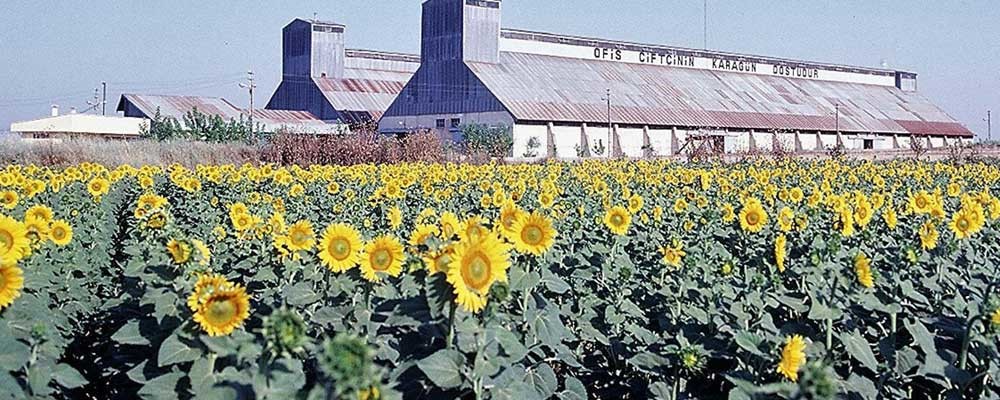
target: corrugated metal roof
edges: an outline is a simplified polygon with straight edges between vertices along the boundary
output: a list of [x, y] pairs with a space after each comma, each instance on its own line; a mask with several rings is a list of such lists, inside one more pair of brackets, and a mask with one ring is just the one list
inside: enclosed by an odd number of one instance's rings
[[412, 72], [361, 69], [345, 69], [345, 78], [341, 79], [329, 78], [317, 78], [313, 79], [325, 98], [341, 116], [345, 123], [353, 124], [377, 121], [401, 91], [411, 76]]
[[611, 89], [611, 122], [623, 124], [773, 130], [835, 130], [838, 122], [835, 116], [838, 103], [840, 111], [839, 127], [841, 131], [972, 136], [971, 132], [921, 95], [892, 87], [800, 79], [739, 73], [577, 59], [522, 53], [501, 52], [500, 64], [468, 63], [469, 67], [514, 116], [516, 120], [536, 121], [607, 123], [606, 89]]
[[[183, 122], [185, 114], [195, 109], [204, 114], [218, 116], [226, 120], [235, 120], [246, 119], [250, 116], [248, 110], [237, 107], [223, 98], [195, 96], [123, 94], [117, 111], [125, 111], [125, 102], [130, 103], [148, 117], [152, 118], [159, 112], [161, 116], [174, 118], [179, 122]], [[315, 117], [311, 112], [302, 111], [256, 109], [254, 113], [254, 121], [270, 128], [277, 128], [284, 127], [296, 131], [316, 133], [327, 133], [336, 132], [340, 130], [338, 125], [325, 122]]]

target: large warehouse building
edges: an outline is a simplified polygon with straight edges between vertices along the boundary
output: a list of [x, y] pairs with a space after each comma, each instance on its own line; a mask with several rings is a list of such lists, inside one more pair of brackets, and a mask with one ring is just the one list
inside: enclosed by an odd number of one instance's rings
[[464, 125], [473, 123], [512, 126], [515, 157], [528, 154], [559, 157], [673, 155], [693, 146], [709, 145], [728, 152], [784, 150], [818, 151], [842, 145], [846, 149], [879, 149], [910, 148], [911, 139], [928, 148], [971, 140], [974, 134], [917, 92], [917, 75], [912, 72], [839, 65], [507, 29], [501, 29], [501, 2], [497, 0], [428, 0], [423, 3], [421, 59], [419, 69], [381, 118], [379, 128], [385, 132], [433, 128], [444, 134], [453, 133]]
[[308, 111], [322, 120], [338, 120], [346, 124], [355, 125], [377, 122], [419, 66], [421, 61], [418, 56], [370, 50], [347, 49], [345, 42], [346, 25], [312, 20], [296, 19], [283, 29], [283, 73], [282, 82], [267, 105], [267, 109]]

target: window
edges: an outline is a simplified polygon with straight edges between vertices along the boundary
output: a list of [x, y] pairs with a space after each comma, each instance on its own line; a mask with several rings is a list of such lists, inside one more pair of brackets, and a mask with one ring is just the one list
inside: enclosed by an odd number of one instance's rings
[[452, 118], [450, 122], [450, 127], [456, 129], [457, 129], [460, 127], [461, 123], [461, 119], [459, 118]]
[[439, 128], [445, 128], [446, 120], [444, 119], [437, 119], [436, 122], [436, 127]]
[[863, 149], [870, 150], [870, 149], [874, 149], [874, 140], [870, 139], [867, 139], [863, 140]]

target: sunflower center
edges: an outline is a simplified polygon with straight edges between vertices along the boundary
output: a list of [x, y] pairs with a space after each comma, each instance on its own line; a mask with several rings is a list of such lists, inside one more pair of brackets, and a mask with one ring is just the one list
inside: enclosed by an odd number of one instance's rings
[[346, 259], [349, 255], [350, 249], [350, 245], [348, 241], [344, 238], [337, 238], [333, 239], [328, 247], [328, 251], [331, 256], [338, 260], [342, 260]]
[[965, 218], [961, 218], [957, 221], [957, 225], [960, 230], [964, 231], [968, 230], [968, 229], [970, 225], [969, 221]]
[[9, 232], [5, 230], [0, 230], [0, 249], [4, 250], [5, 253], [13, 248], [13, 244], [14, 240], [13, 235]]
[[526, 226], [522, 231], [521, 235], [521, 239], [525, 242], [530, 245], [536, 245], [540, 244], [543, 238], [543, 232], [539, 227], [535, 226]]
[[308, 235], [304, 232], [300, 230], [294, 230], [291, 234], [292, 243], [297, 246], [303, 246], [308, 239]]
[[922, 197], [918, 197], [915, 202], [918, 208], [925, 208], [927, 204], [927, 200]]
[[752, 212], [747, 213], [746, 219], [749, 225], [754, 225], [758, 224], [760, 219], [758, 214], [754, 211], [750, 211]]
[[482, 291], [488, 284], [492, 273], [490, 263], [484, 254], [477, 252], [470, 257], [462, 271], [462, 275], [466, 285], [474, 289]]
[[53, 229], [51, 233], [53, 238], [57, 240], [61, 240], [65, 238], [66, 236], [66, 232], [62, 227], [57, 227]]
[[377, 271], [387, 271], [393, 259], [393, 258], [389, 251], [384, 249], [377, 249], [371, 256], [372, 268]]
[[610, 219], [613, 225], [618, 226], [622, 225], [624, 221], [622, 216], [618, 214], [613, 214]]
[[207, 306], [206, 316], [210, 324], [217, 326], [226, 324], [235, 319], [236, 313], [236, 305], [232, 299], [227, 298], [225, 299], [211, 301]]

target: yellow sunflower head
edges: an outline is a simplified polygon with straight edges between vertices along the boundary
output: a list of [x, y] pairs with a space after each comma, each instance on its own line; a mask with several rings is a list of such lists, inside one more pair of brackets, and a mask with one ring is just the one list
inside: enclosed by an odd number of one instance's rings
[[387, 214], [387, 218], [392, 229], [398, 229], [402, 224], [403, 217], [402, 216], [402, 211], [397, 207], [391, 207]]
[[35, 205], [27, 209], [24, 216], [25, 220], [32, 219], [41, 221], [47, 223], [52, 221], [53, 217], [53, 213], [52, 209], [44, 205]]
[[516, 250], [522, 253], [526, 253], [536, 255], [540, 255], [553, 246], [557, 232], [553, 227], [550, 219], [536, 211], [531, 213], [521, 215], [514, 223], [510, 231], [509, 237], [514, 244]]
[[365, 245], [364, 252], [361, 257], [361, 271], [364, 278], [369, 281], [374, 282], [380, 282], [383, 276], [397, 277], [401, 274], [404, 257], [403, 246], [396, 238], [389, 236], [381, 236]]
[[490, 230], [486, 227], [482, 218], [478, 216], [470, 216], [460, 223], [458, 233], [460, 240], [469, 241], [478, 239], [489, 234]]
[[785, 263], [787, 256], [787, 251], [786, 247], [787, 243], [787, 239], [784, 234], [780, 234], [775, 240], [774, 251], [775, 258], [777, 269], [778, 267], [779, 272], [784, 272], [785, 268]]
[[73, 228], [64, 220], [57, 220], [52, 222], [50, 227], [49, 238], [55, 245], [62, 246], [68, 245], [72, 241], [73, 235]]
[[447, 280], [453, 286], [457, 304], [465, 310], [474, 313], [481, 311], [485, 307], [488, 294], [494, 282], [507, 282], [507, 271], [510, 265], [509, 258], [509, 247], [493, 234], [469, 241], [462, 240], [454, 245], [454, 253], [447, 271]]
[[859, 252], [854, 259], [854, 265], [857, 278], [859, 283], [866, 288], [872, 288], [874, 285], [874, 277], [872, 271], [870, 259], [863, 253]]
[[301, 220], [290, 226], [287, 233], [287, 247], [292, 251], [307, 251], [312, 249], [315, 245], [315, 234], [311, 223], [306, 220]]
[[18, 201], [19, 197], [17, 193], [13, 191], [8, 190], [0, 193], [0, 205], [7, 209], [12, 209], [17, 206]]
[[244, 287], [237, 285], [222, 285], [204, 296], [202, 301], [194, 315], [194, 319], [209, 336], [223, 336], [228, 335], [241, 325], [249, 316], [250, 307], [249, 298]]
[[458, 233], [460, 224], [457, 216], [451, 212], [443, 212], [440, 217], [440, 221], [441, 235], [443, 240], [451, 240]]
[[805, 349], [807, 345], [803, 337], [799, 335], [794, 335], [786, 339], [786, 343], [781, 354], [781, 359], [776, 370], [782, 375], [795, 383], [798, 378], [798, 372], [805, 363], [806, 359]]
[[0, 264], [14, 264], [30, 253], [30, 240], [28, 237], [28, 233], [23, 223], [6, 216], [0, 214]]
[[0, 263], [0, 311], [11, 305], [15, 299], [19, 297], [23, 288], [23, 271], [13, 263]]
[[335, 224], [326, 228], [322, 237], [319, 252], [319, 256], [324, 265], [334, 272], [343, 272], [349, 270], [358, 264], [362, 245], [360, 234], [354, 227], [346, 224]]
[[739, 214], [739, 218], [741, 229], [747, 232], [757, 233], [764, 229], [768, 222], [768, 216], [760, 201], [754, 198], [750, 198], [745, 201], [742, 209]]
[[615, 206], [607, 210], [604, 216], [603, 221], [606, 227], [613, 233], [617, 235], [626, 235], [631, 224], [632, 217], [624, 207], [620, 206]]
[[167, 244], [167, 249], [174, 263], [179, 265], [187, 263], [191, 259], [192, 246], [186, 240], [181, 240], [171, 239]]

